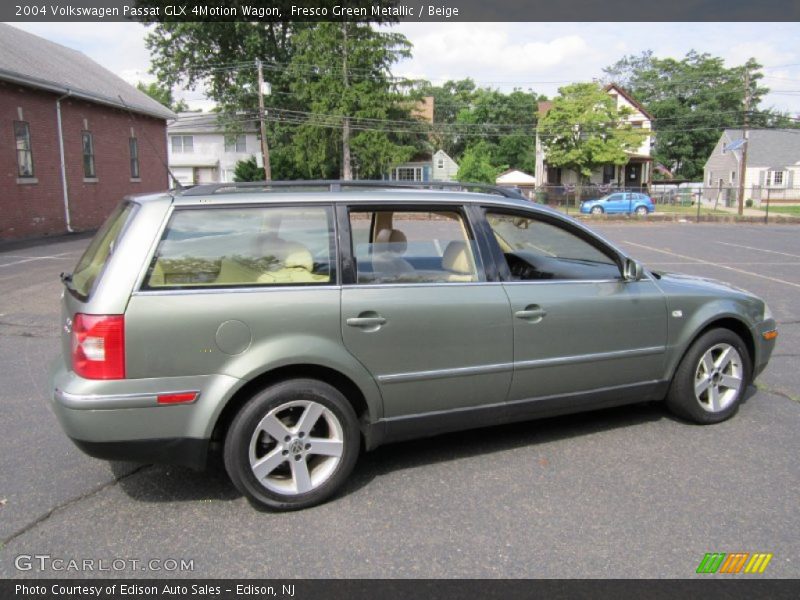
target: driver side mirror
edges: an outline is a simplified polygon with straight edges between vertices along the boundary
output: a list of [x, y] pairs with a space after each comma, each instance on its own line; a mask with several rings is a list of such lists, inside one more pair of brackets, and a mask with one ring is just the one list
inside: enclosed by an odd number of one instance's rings
[[623, 271], [623, 277], [626, 282], [638, 281], [638, 280], [642, 279], [644, 272], [643, 266], [637, 261], [627, 257], [624, 262]]

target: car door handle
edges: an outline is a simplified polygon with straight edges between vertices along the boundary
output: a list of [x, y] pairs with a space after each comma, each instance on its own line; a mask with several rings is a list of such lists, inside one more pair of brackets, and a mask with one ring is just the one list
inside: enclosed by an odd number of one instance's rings
[[358, 317], [348, 318], [346, 321], [347, 326], [368, 328], [371, 327], [378, 327], [385, 324], [387, 322], [386, 318], [379, 316], [372, 317]]
[[528, 305], [525, 309], [514, 312], [514, 317], [534, 323], [538, 323], [547, 315], [546, 311], [537, 305]]

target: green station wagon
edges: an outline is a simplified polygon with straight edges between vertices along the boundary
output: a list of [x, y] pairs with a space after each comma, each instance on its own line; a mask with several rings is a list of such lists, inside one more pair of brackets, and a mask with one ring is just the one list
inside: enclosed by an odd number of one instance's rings
[[696, 423], [716, 423], [735, 413], [748, 384], [765, 368], [774, 346], [777, 326], [764, 301], [748, 293], [710, 280], [651, 272], [576, 221], [526, 201], [512, 191], [489, 187], [405, 186], [391, 182], [275, 182], [268, 184], [216, 184], [124, 200], [98, 232], [72, 274], [63, 274], [63, 356], [53, 372], [54, 409], [67, 435], [84, 451], [98, 458], [204, 466], [211, 450], [221, 449], [227, 471], [237, 488], [257, 506], [293, 510], [319, 503], [337, 491], [352, 470], [360, 452], [390, 442], [470, 428], [638, 402], [664, 400], [671, 411]]

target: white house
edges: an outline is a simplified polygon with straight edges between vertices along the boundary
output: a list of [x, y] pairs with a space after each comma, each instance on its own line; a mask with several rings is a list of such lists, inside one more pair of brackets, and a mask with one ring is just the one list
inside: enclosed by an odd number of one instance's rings
[[[620, 186], [636, 188], [648, 186], [652, 179], [652, 135], [647, 135], [636, 150], [628, 153], [629, 159], [626, 165], [620, 166], [609, 164], [591, 174], [590, 184], [615, 184]], [[545, 151], [537, 130], [536, 147], [536, 176], [538, 185], [551, 185], [578, 184], [578, 175], [566, 168], [548, 166]], [[635, 128], [640, 128], [648, 131], [652, 131], [652, 117], [644, 107], [619, 86], [611, 84], [603, 88], [615, 101], [618, 109], [627, 108], [632, 112], [626, 119]], [[552, 102], [539, 102], [538, 108], [539, 118], [543, 117], [552, 107]]]
[[458, 164], [443, 150], [439, 150], [431, 155], [424, 155], [418, 156], [407, 162], [392, 167], [383, 179], [395, 181], [415, 181], [419, 182], [440, 181], [445, 182], [454, 181], [459, 168]]
[[237, 162], [261, 154], [257, 122], [249, 122], [241, 124], [241, 130], [235, 134], [227, 133], [224, 127], [219, 123], [217, 113], [180, 113], [175, 121], [167, 127], [168, 141], [168, 164], [175, 177], [183, 184], [226, 182], [233, 181], [234, 169]]
[[748, 144], [744, 186], [746, 199], [752, 199], [756, 205], [765, 202], [768, 196], [770, 201], [800, 201], [800, 134], [799, 130], [761, 129], [750, 130], [745, 143], [742, 129], [725, 129], [704, 166], [704, 187], [703, 196], [706, 200], [732, 204], [737, 202], [744, 143]]

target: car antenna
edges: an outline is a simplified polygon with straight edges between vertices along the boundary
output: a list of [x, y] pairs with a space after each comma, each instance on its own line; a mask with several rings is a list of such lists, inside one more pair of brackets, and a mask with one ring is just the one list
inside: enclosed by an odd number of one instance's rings
[[[184, 190], [184, 187], [172, 172], [170, 169], [166, 160], [160, 159], [161, 164], [164, 166], [168, 174], [174, 183], [176, 191], [180, 192]], [[127, 111], [130, 119], [134, 124], [138, 123], [131, 109], [121, 96], [122, 95], [118, 95], [119, 100]], [[145, 139], [156, 154], [156, 156], [159, 156], [157, 148], [148, 135], [146, 130], [142, 130], [144, 135]]]

